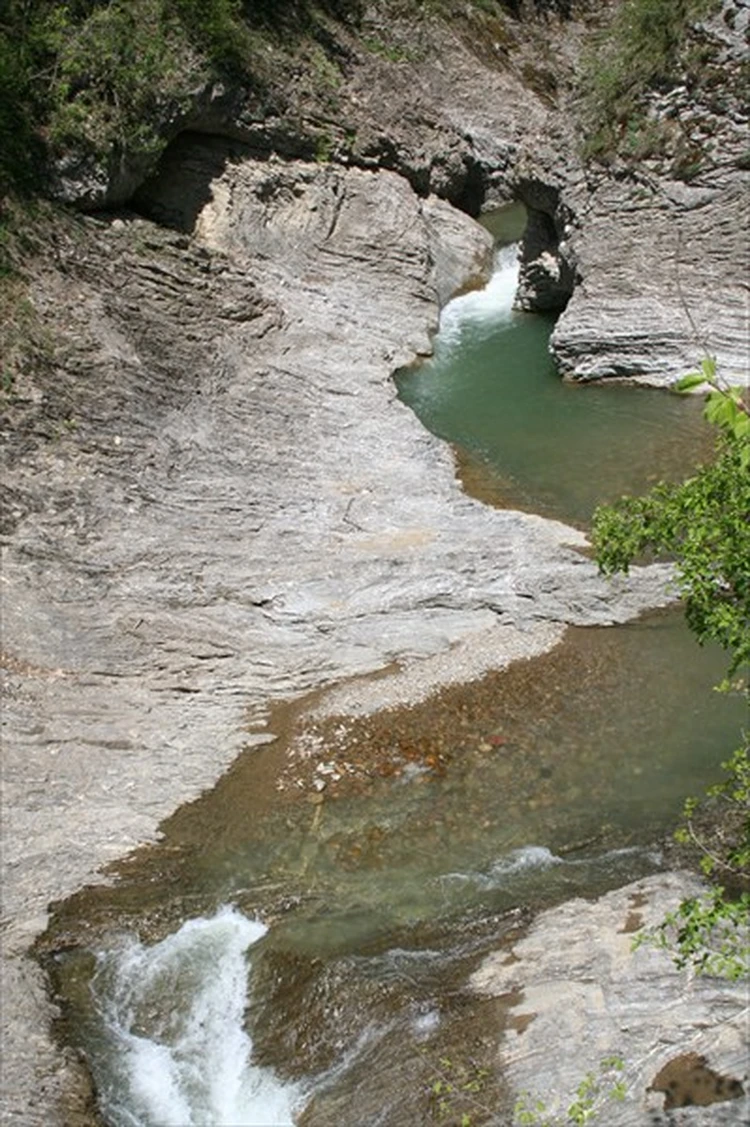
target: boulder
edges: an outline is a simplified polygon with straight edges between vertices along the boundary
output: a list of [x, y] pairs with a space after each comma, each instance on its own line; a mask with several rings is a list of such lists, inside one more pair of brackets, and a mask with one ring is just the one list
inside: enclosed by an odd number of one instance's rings
[[750, 1114], [750, 1085], [748, 1081], [748, 984], [677, 971], [667, 952], [646, 945], [633, 949], [634, 936], [642, 928], [653, 927], [684, 898], [700, 892], [700, 881], [688, 873], [664, 873], [632, 883], [593, 901], [576, 899], [540, 914], [524, 937], [485, 959], [470, 981], [481, 995], [502, 998], [508, 1007], [506, 1032], [500, 1047], [499, 1064], [517, 1096], [531, 1109], [540, 1099], [551, 1116], [564, 1114], [578, 1097], [581, 1083], [590, 1075], [598, 1090], [590, 1090], [596, 1120], [611, 1127], [720, 1127], [746, 1123]]

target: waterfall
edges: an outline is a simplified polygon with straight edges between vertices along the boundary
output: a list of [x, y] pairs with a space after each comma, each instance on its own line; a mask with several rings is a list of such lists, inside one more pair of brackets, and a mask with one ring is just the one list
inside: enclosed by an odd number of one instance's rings
[[266, 927], [225, 906], [212, 917], [187, 921], [176, 933], [149, 947], [130, 936], [116, 948], [100, 956], [92, 988], [105, 1032], [98, 1030], [90, 1061], [107, 1121], [118, 1127], [290, 1127], [301, 1093], [297, 1087], [280, 1083], [271, 1070], [251, 1064], [252, 1043], [243, 1025], [247, 997], [248, 949], [266, 933]]
[[499, 249], [491, 277], [483, 288], [470, 291], [451, 300], [442, 310], [438, 335], [435, 342], [436, 354], [460, 347], [463, 330], [469, 326], [474, 333], [478, 330], [494, 331], [501, 322], [510, 321], [519, 277], [519, 244], [512, 244]]

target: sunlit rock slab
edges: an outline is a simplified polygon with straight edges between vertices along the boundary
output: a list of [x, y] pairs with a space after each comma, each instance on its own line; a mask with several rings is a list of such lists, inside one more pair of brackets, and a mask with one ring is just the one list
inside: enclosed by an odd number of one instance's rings
[[[667, 953], [644, 945], [633, 951], [633, 937], [640, 928], [656, 926], [683, 899], [701, 890], [697, 878], [685, 873], [664, 873], [638, 881], [592, 901], [576, 899], [541, 914], [524, 937], [507, 949], [489, 956], [472, 976], [471, 984], [480, 994], [510, 999], [511, 1017], [499, 1053], [499, 1063], [519, 1097], [532, 1107], [539, 1098], [551, 1114], [561, 1115], [575, 1100], [580, 1083], [590, 1073], [602, 1087], [594, 1102], [602, 1123], [618, 1127], [643, 1127], [667, 1123], [675, 1127], [728, 1127], [749, 1121], [748, 1067], [749, 999], [747, 983], [677, 972]], [[688, 1068], [675, 1087], [677, 1106], [665, 1113], [665, 1093], [652, 1089], [663, 1068], [689, 1054], [706, 1059], [706, 1068], [717, 1074], [724, 1095], [744, 1088], [744, 1095], [699, 1107], [679, 1105], [706, 1097], [705, 1077]], [[623, 1067], [608, 1072], [601, 1062], [610, 1056], [620, 1058]], [[624, 1082], [624, 1100], [612, 1098], [613, 1083]], [[717, 1080], [709, 1084], [713, 1096]]]

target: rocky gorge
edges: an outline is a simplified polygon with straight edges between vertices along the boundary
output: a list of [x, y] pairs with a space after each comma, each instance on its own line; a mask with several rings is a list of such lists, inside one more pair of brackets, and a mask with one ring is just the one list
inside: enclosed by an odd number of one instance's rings
[[[733, 95], [727, 107], [696, 106], [686, 95], [654, 102], [653, 113], [677, 122], [701, 150], [701, 168], [687, 181], [672, 176], [664, 159], [591, 171], [578, 157], [565, 88], [583, 30], [558, 12], [534, 12], [509, 25], [518, 47], [490, 37], [477, 46], [441, 21], [383, 20], [372, 10], [371, 42], [392, 43], [391, 59], [333, 28], [336, 71], [310, 89], [310, 67], [285, 77], [271, 102], [259, 106], [245, 90], [199, 90], [154, 169], [61, 167], [58, 195], [87, 213], [55, 219], [44, 255], [30, 267], [30, 298], [55, 341], [49, 365], [23, 375], [7, 408], [3, 581], [4, 783], [3, 1122], [26, 1125], [92, 1121], [76, 1060], [50, 1037], [55, 1009], [29, 947], [46, 926], [49, 906], [102, 876], [102, 868], [158, 835], [161, 819], [211, 786], [245, 746], [267, 742], [271, 704], [398, 664], [400, 672], [377, 682], [378, 703], [423, 698], [441, 684], [466, 680], [549, 649], [570, 625], [616, 624], [667, 601], [665, 568], [651, 566], [615, 583], [598, 577], [579, 531], [532, 515], [488, 508], [461, 492], [449, 448], [427, 433], [395, 396], [392, 372], [429, 352], [441, 305], [488, 273], [492, 241], [468, 214], [517, 198], [529, 208], [519, 301], [525, 308], [564, 308], [552, 341], [562, 371], [579, 379], [614, 376], [659, 383], [680, 374], [696, 360], [695, 328], [728, 375], [746, 379], [747, 239], [738, 211], [746, 202], [746, 119]], [[612, 1013], [614, 996], [632, 1014], [634, 991], [667, 993], [678, 1024], [637, 1027], [632, 1046], [638, 1092], [679, 1049], [700, 1052], [718, 1072], [742, 1079], [746, 990], [685, 982], [654, 952], [623, 986], [581, 962], [549, 972], [531, 948], [563, 946], [545, 927], [572, 926], [563, 909], [529, 935], [510, 983], [477, 973], [477, 990], [525, 988], [539, 1014], [553, 1003]], [[568, 914], [602, 913], [605, 922], [581, 924], [597, 937], [625, 934], [624, 902], [655, 916], [692, 878], [673, 877]], [[729, 2], [705, 27], [729, 69], [741, 56], [748, 6]], [[719, 1118], [699, 1109], [670, 1113], [670, 1123], [742, 1123], [734, 1101]], [[585, 1057], [599, 1052], [602, 1028], [571, 1017]], [[539, 1020], [519, 1030], [520, 1066], [533, 1059]], [[554, 61], [545, 84], [525, 57], [542, 43]], [[642, 1101], [616, 1122], [646, 1123]], [[575, 1089], [576, 1076], [559, 1070], [558, 1093]], [[594, 1006], [579, 983], [599, 979]]]

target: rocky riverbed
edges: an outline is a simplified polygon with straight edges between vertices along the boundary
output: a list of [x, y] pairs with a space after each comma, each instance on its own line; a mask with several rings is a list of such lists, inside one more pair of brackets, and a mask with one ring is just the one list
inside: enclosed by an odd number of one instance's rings
[[[193, 240], [167, 234], [136, 217], [91, 221], [70, 247], [75, 283], [40, 278], [37, 301], [51, 301], [73, 331], [64, 364], [72, 374], [67, 426], [45, 447], [46, 479], [36, 460], [19, 457], [14, 471], [18, 523], [4, 562], [7, 719], [5, 894], [8, 951], [18, 957], [44, 923], [47, 905], [94, 876], [99, 866], [153, 835], [161, 817], [208, 785], [248, 740], [247, 724], [260, 721], [269, 701], [388, 664], [453, 651], [454, 678], [548, 647], [552, 623], [621, 621], [664, 599], [664, 572], [650, 569], [628, 584], [598, 580], [578, 531], [528, 515], [490, 510], [460, 493], [449, 454], [396, 399], [390, 371], [428, 349], [439, 298], [487, 267], [488, 237], [471, 221], [438, 200], [421, 201], [396, 174], [238, 161], [216, 178]], [[20, 1026], [19, 1057], [5, 1057], [18, 1077], [30, 1045]], [[39, 1085], [30, 1074], [29, 1105]], [[35, 1066], [50, 1067], [36, 1051]]]
[[[490, 510], [461, 493], [450, 453], [396, 400], [393, 370], [428, 352], [442, 301], [487, 272], [490, 250], [486, 234], [448, 201], [477, 209], [515, 194], [551, 219], [556, 245], [566, 191], [582, 200], [583, 174], [551, 153], [570, 151], [564, 118], [514, 72], [477, 57], [461, 39], [435, 27], [425, 51], [443, 47], [443, 74], [430, 53], [399, 68], [372, 54], [353, 63], [339, 94], [356, 118], [358, 142], [345, 161], [304, 161], [288, 139], [309, 136], [291, 109], [260, 119], [240, 96], [215, 92], [197, 109], [130, 210], [56, 221], [32, 274], [31, 301], [50, 331], [50, 362], [20, 380], [9, 405], [3, 559], [4, 804], [3, 1121], [26, 1125], [71, 1122], [88, 1114], [71, 1079], [74, 1062], [53, 1046], [42, 974], [25, 952], [46, 923], [48, 904], [101, 877], [101, 868], [157, 834], [160, 819], [213, 783], [244, 745], [260, 740], [270, 702], [398, 662], [406, 669], [398, 688], [464, 679], [548, 648], [568, 624], [618, 623], [666, 600], [663, 569], [649, 568], [613, 585], [598, 578], [578, 531], [525, 514]], [[561, 357], [574, 334], [580, 374], [643, 374], [643, 349], [671, 373], [691, 345], [685, 326], [678, 349], [658, 331], [644, 338], [642, 317], [624, 319], [619, 273], [594, 272], [604, 220], [587, 225], [575, 204], [576, 258], [582, 282], [556, 342]], [[718, 352], [730, 370], [737, 366], [739, 288], [736, 229], [726, 219], [740, 171], [734, 165], [685, 220], [705, 225], [715, 286], [686, 270], [684, 286], [701, 289], [701, 314], [719, 328]], [[640, 286], [651, 240], [634, 238], [616, 252]], [[65, 190], [71, 199], [131, 203], [130, 191], [96, 193], [69, 175]], [[678, 294], [650, 273], [665, 318], [675, 325]], [[662, 215], [665, 186], [659, 181], [647, 215]], [[608, 200], [606, 182], [589, 200]], [[611, 313], [622, 337], [606, 328]], [[561, 43], [570, 29], [554, 25]]]

